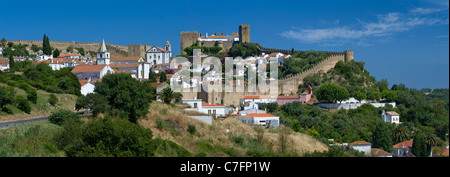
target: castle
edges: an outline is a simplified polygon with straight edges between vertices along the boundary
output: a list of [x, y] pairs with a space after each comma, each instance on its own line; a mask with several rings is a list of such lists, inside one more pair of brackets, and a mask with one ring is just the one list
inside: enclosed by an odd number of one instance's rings
[[217, 36], [217, 33], [213, 33], [209, 36], [207, 32], [205, 36], [195, 31], [184, 31], [180, 32], [180, 50], [181, 54], [186, 54], [184, 49], [193, 45], [193, 44], [197, 44], [197, 46], [203, 46], [208, 47], [217, 46], [223, 48], [221, 52], [227, 52], [231, 49], [234, 44], [241, 42], [246, 43], [250, 43], [250, 27], [249, 23], [244, 25], [239, 25], [239, 32], [232, 32], [232, 36], [226, 35], [223, 33], [219, 33]]

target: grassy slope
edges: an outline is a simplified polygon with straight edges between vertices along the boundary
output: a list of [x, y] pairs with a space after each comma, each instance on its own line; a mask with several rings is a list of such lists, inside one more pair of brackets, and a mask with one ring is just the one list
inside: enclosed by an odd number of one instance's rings
[[[201, 152], [205, 153], [209, 156], [245, 156], [250, 147], [249, 141], [256, 138], [256, 131], [250, 126], [243, 123], [235, 118], [227, 118], [223, 120], [214, 120], [212, 126], [197, 120], [189, 118], [186, 114], [181, 105], [172, 106], [160, 103], [152, 103], [150, 106], [150, 112], [147, 116], [147, 119], [141, 120], [140, 124], [147, 128], [151, 129], [155, 138], [160, 137], [160, 138], [170, 140], [184, 147], [194, 154]], [[300, 155], [304, 152], [321, 151], [329, 149], [326, 145], [307, 135], [295, 132], [291, 132], [289, 139], [288, 148], [291, 152], [295, 152]], [[278, 140], [278, 129], [265, 130], [264, 137], [262, 143], [265, 147], [271, 147], [275, 152], [279, 152], [280, 148]], [[156, 122], [158, 118], [163, 119], [168, 126], [159, 130]], [[188, 132], [188, 125], [195, 125], [197, 133], [192, 134]], [[245, 141], [242, 143], [237, 143], [232, 137], [240, 137]], [[225, 132], [228, 128], [232, 134]], [[230, 149], [236, 153], [229, 153]]]
[[[14, 106], [9, 105], [13, 112], [13, 114], [9, 115], [4, 112], [0, 112], [0, 122], [4, 122], [17, 120], [21, 120], [39, 117], [45, 116], [49, 116], [57, 107], [51, 106], [47, 109], [47, 101], [51, 93], [45, 92], [47, 91], [37, 89], [37, 93], [38, 97], [36, 104], [30, 102], [32, 110], [30, 114], [25, 113]], [[57, 105], [62, 109], [74, 110], [74, 108], [77, 97], [76, 95], [66, 94], [55, 94], [58, 99]], [[22, 95], [26, 97], [26, 92], [20, 88], [14, 87], [16, 91], [16, 95]], [[0, 86], [6, 86], [8, 85], [0, 82]]]

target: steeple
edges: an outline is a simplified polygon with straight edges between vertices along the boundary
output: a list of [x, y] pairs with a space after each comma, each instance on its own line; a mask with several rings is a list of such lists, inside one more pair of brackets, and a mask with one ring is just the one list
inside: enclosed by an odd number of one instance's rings
[[99, 52], [97, 52], [97, 65], [101, 65], [105, 64], [109, 65], [110, 61], [110, 53], [107, 51], [104, 40], [103, 38], [102, 45]]
[[103, 37], [102, 45], [100, 51], [101, 52], [107, 52], [107, 50], [105, 44], [104, 38]]

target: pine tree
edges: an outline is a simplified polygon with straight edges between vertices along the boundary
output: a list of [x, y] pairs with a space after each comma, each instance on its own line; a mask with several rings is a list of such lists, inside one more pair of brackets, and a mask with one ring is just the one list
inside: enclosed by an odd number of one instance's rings
[[391, 131], [385, 122], [381, 122], [379, 123], [378, 123], [373, 133], [372, 138], [372, 146], [375, 148], [380, 148], [388, 152], [390, 152], [393, 144], [392, 145]]

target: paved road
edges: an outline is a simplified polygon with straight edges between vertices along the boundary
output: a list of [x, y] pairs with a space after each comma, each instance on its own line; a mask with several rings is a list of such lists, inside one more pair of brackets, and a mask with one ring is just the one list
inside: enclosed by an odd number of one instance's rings
[[[0, 123], [0, 129], [4, 129], [20, 125], [23, 125], [28, 123], [42, 121], [46, 121], [48, 120], [48, 116], [44, 117], [41, 117], [29, 119], [24, 120], [12, 121], [8, 122], [4, 122]], [[89, 111], [85, 110], [83, 111], [75, 112], [80, 115], [84, 114], [88, 112]]]

